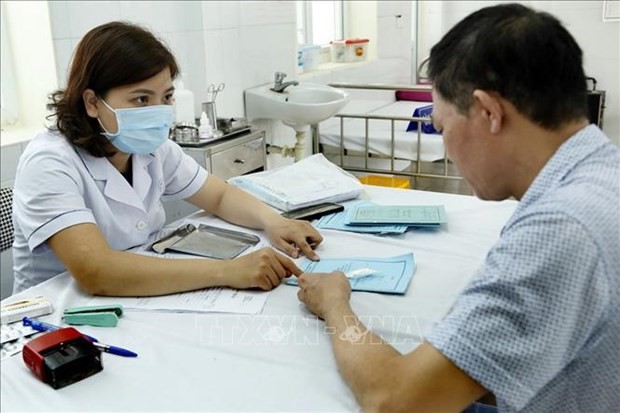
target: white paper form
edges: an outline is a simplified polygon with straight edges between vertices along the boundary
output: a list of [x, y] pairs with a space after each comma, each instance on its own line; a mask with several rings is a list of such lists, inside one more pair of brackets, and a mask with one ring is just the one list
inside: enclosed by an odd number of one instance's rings
[[[378, 292], [396, 294], [404, 294], [413, 276], [415, 269], [414, 257], [412, 253], [402, 255], [384, 258], [322, 258], [317, 262], [311, 261], [306, 259], [297, 265], [305, 272], [329, 272], [336, 271], [349, 272], [364, 268], [375, 270], [376, 274], [350, 280], [352, 290], [359, 291]], [[291, 277], [285, 282], [290, 285], [297, 285], [297, 281], [296, 277]]]
[[214, 287], [202, 290], [155, 297], [93, 297], [87, 305], [100, 305], [110, 303], [121, 304], [126, 310], [139, 310], [181, 312], [217, 312], [243, 314], [257, 314], [262, 311], [270, 292], [266, 291], [258, 291], [238, 290], [222, 287]]

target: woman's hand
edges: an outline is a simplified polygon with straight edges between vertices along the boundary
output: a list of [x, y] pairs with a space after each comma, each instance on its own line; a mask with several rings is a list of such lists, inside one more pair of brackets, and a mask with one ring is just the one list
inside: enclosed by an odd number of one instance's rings
[[315, 261], [319, 260], [319, 256], [313, 251], [324, 239], [315, 228], [310, 223], [306, 221], [290, 219], [278, 216], [277, 220], [266, 227], [265, 230], [270, 239], [277, 248], [294, 258], [298, 258], [300, 250], [307, 258]]
[[299, 275], [303, 272], [289, 258], [268, 247], [266, 247], [257, 251], [226, 262], [224, 265], [223, 284], [237, 289], [258, 288], [265, 290], [270, 290], [276, 287], [280, 284], [282, 279], [291, 275]]

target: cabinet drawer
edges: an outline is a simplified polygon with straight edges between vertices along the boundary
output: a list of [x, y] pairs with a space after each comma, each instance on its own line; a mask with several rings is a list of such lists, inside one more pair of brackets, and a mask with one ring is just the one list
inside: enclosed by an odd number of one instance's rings
[[211, 162], [212, 172], [217, 176], [225, 180], [232, 177], [241, 175], [265, 166], [264, 137], [259, 138], [221, 151], [213, 153], [211, 157]]

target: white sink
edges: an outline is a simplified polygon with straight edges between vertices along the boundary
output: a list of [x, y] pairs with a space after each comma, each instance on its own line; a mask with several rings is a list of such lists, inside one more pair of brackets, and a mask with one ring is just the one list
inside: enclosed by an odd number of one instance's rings
[[289, 86], [281, 93], [272, 91], [273, 84], [267, 84], [244, 90], [245, 100], [246, 116], [249, 121], [262, 118], [279, 120], [299, 131], [304, 130], [308, 125], [318, 123], [334, 115], [346, 105], [350, 98], [346, 92], [326, 85], [311, 83], [302, 83]]

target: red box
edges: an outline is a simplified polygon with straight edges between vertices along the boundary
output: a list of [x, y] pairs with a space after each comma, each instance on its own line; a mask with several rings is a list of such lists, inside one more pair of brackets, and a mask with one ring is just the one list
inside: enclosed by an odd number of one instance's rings
[[49, 384], [56, 389], [63, 387], [90, 376], [102, 370], [101, 353], [92, 343], [74, 328], [62, 328], [45, 334], [26, 343], [22, 352], [23, 360], [30, 370], [42, 381]]

